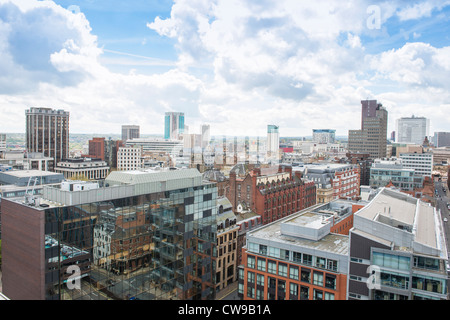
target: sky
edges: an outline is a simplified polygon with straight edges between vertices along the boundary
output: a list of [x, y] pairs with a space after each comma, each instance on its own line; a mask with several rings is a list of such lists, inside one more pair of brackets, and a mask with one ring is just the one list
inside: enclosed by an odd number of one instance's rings
[[395, 121], [401, 117], [422, 116], [430, 119], [430, 135], [438, 131], [450, 131], [450, 1], [426, 1], [396, 0], [392, 1], [212, 0], [59, 0], [49, 1], [27, 0], [0, 0], [0, 132], [25, 132], [25, 111], [31, 107], [46, 107], [70, 111], [70, 133], [120, 134], [122, 125], [132, 124], [140, 126], [141, 134], [164, 134], [164, 113], [168, 111], [184, 112], [190, 133], [200, 133], [200, 124], [210, 124], [211, 135], [244, 136], [266, 136], [268, 123], [278, 125], [281, 137], [312, 136], [312, 129], [335, 129], [338, 136], [348, 136], [348, 130], [361, 129], [361, 100], [376, 100], [388, 110], [388, 137], [396, 128]]

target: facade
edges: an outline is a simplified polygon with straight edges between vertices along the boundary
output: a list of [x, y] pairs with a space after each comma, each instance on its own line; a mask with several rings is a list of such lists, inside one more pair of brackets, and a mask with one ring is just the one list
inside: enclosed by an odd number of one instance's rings
[[313, 182], [301, 179], [300, 175], [292, 175], [292, 166], [284, 165], [274, 166], [277, 171], [264, 174], [261, 168], [257, 167], [239, 176], [234, 168], [230, 173], [229, 184], [230, 185], [227, 196], [233, 206], [233, 211], [238, 212], [252, 211], [262, 217], [262, 223], [266, 224], [286, 216], [310, 206], [316, 204], [316, 188]]
[[268, 158], [273, 158], [277, 160], [278, 160], [279, 152], [279, 126], [273, 125], [268, 125], [267, 130], [267, 145], [266, 150], [267, 148], [267, 154]]
[[397, 143], [411, 143], [421, 145], [425, 138], [429, 136], [429, 132], [430, 122], [428, 118], [422, 117], [415, 117], [413, 114], [412, 117], [403, 117], [397, 120]]
[[387, 126], [388, 112], [380, 103], [376, 103], [376, 100], [371, 100], [369, 101], [361, 101], [362, 107], [362, 122], [360, 130], [349, 130], [349, 135], [348, 148], [349, 152], [369, 153], [371, 158], [379, 158], [386, 157], [387, 131]]
[[401, 159], [393, 158], [387, 159], [375, 159], [370, 170], [370, 187], [383, 187], [391, 183], [398, 188], [405, 191], [412, 191], [415, 189], [419, 189], [423, 187], [424, 177], [420, 175], [417, 175], [414, 169], [404, 167]]
[[336, 130], [332, 129], [313, 129], [312, 138], [314, 142], [321, 143], [335, 143], [335, 134]]
[[69, 112], [62, 110], [56, 110], [48, 108], [37, 108], [33, 107], [25, 111], [26, 119], [26, 146], [28, 152], [44, 153], [44, 156], [53, 158], [53, 163], [50, 167], [51, 171], [58, 162], [69, 157]]
[[401, 192], [383, 188], [368, 205], [356, 212], [354, 216], [354, 226], [350, 233], [348, 292], [348, 300], [447, 300], [447, 282], [448, 278], [446, 266], [448, 260], [447, 249], [440, 212], [432, 206]]
[[142, 168], [142, 147], [138, 146], [134, 147], [130, 146], [124, 147], [119, 147], [117, 154], [117, 170], [137, 170]]
[[403, 167], [409, 169], [414, 169], [415, 175], [420, 175], [426, 177], [432, 177], [433, 165], [433, 153], [400, 153], [400, 158], [402, 161]]
[[217, 202], [217, 258], [215, 259], [216, 265], [216, 271], [215, 284], [216, 294], [222, 291], [229, 285], [233, 283], [237, 280], [238, 234], [239, 227], [237, 224], [237, 219], [234, 213], [233, 213], [231, 204], [226, 197], [220, 197]]
[[[245, 300], [345, 300], [347, 292], [347, 279], [349, 239], [347, 235], [332, 232], [336, 222], [348, 223], [348, 229], [352, 227], [351, 220], [353, 215], [352, 205], [348, 204], [345, 210], [338, 213], [333, 211], [329, 204], [320, 204], [298, 212], [293, 215], [269, 224], [248, 233], [246, 247], [243, 248], [243, 264], [239, 269], [238, 294]], [[342, 204], [335, 207], [341, 208]]]
[[[53, 300], [88, 299], [125, 299], [158, 300], [181, 299], [186, 300], [215, 299], [215, 265], [213, 261], [217, 238], [216, 207], [217, 190], [213, 184], [204, 184], [200, 173], [196, 170], [187, 169], [154, 173], [113, 171], [105, 180], [105, 187], [98, 188], [89, 181], [73, 187], [73, 191], [45, 186], [38, 206], [26, 205], [22, 200], [2, 199], [2, 257], [3, 292], [11, 299]], [[75, 270], [78, 277], [71, 277]]]
[[117, 168], [117, 154], [119, 147], [124, 147], [122, 140], [115, 140], [109, 139], [107, 140], [103, 137], [95, 137], [88, 142], [89, 146], [89, 153], [86, 157], [98, 158], [107, 162], [107, 165], [111, 168]]
[[293, 170], [301, 172], [304, 177], [310, 181], [314, 182], [316, 186], [317, 203], [325, 203], [338, 198], [349, 198], [353, 199], [359, 196], [360, 178], [360, 169], [358, 165], [352, 164], [337, 164], [332, 163], [323, 165], [317, 164], [306, 165], [299, 167], [294, 167]]
[[433, 142], [435, 147], [450, 147], [450, 132], [435, 132], [433, 138]]
[[182, 136], [183, 133], [185, 133], [184, 114], [185, 113], [179, 112], [166, 112], [165, 115], [165, 124], [164, 139], [176, 140], [180, 140]]
[[6, 134], [2, 133], [0, 133], [0, 152], [3, 152], [7, 150], [6, 145]]
[[55, 172], [62, 173], [65, 179], [81, 179], [96, 180], [105, 179], [109, 173], [110, 169], [106, 162], [100, 159], [92, 158], [69, 158], [59, 162], [55, 168]]
[[367, 185], [367, 187], [370, 183], [370, 169], [373, 162], [373, 159], [370, 158], [370, 154], [366, 153], [351, 153], [347, 152], [346, 155], [348, 162], [354, 164], [358, 164], [360, 168], [360, 186], [363, 185]]
[[122, 135], [121, 137], [122, 141], [127, 142], [125, 141], [133, 139], [137, 138], [140, 138], [140, 127], [137, 125], [122, 125]]
[[38, 170], [6, 170], [4, 171], [0, 170], [0, 185], [9, 185], [24, 186], [22, 187], [28, 186], [32, 187], [38, 185], [51, 184], [60, 183], [64, 178], [63, 174], [54, 172]]
[[147, 139], [142, 138], [138, 139], [134, 139], [126, 142], [126, 147], [134, 146], [138, 146], [142, 147], [143, 152], [163, 152], [168, 154], [174, 157], [179, 155], [183, 150], [183, 141], [179, 140], [172, 140], [153, 138], [155, 139]]

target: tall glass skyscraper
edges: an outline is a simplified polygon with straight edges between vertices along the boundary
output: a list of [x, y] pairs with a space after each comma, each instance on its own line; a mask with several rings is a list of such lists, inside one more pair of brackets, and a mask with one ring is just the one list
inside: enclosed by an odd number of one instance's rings
[[178, 112], [166, 112], [165, 115], [165, 128], [164, 137], [165, 139], [180, 140], [185, 128], [184, 121], [184, 113]]
[[268, 158], [273, 158], [278, 159], [279, 151], [279, 126], [273, 125], [268, 125], [267, 130], [267, 154]]

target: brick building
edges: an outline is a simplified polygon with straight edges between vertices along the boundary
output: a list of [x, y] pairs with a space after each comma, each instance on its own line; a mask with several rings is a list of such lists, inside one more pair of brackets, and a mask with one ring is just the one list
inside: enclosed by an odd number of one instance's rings
[[269, 168], [262, 168], [256, 167], [238, 176], [237, 170], [230, 170], [229, 186], [227, 197], [231, 203], [235, 212], [249, 211], [250, 210], [262, 216], [262, 223], [266, 224], [284, 217], [308, 207], [316, 203], [316, 188], [313, 182], [305, 181], [301, 178], [301, 173], [292, 175], [292, 167], [288, 165], [281, 165]]
[[349, 231], [353, 226], [353, 214], [369, 202], [338, 199], [326, 204], [319, 204], [303, 210], [283, 219], [271, 223], [248, 233], [246, 244], [242, 251], [242, 264], [239, 268], [238, 293], [243, 300], [345, 300], [347, 292], [348, 257], [349, 243]]

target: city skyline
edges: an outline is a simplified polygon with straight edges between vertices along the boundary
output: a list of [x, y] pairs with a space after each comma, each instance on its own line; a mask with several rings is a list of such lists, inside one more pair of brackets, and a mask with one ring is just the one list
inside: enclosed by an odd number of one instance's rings
[[310, 136], [312, 128], [336, 128], [336, 136], [346, 136], [349, 130], [359, 129], [360, 120], [360, 100], [378, 100], [388, 111], [388, 133], [396, 130], [395, 121], [401, 117], [424, 116], [430, 120], [430, 133], [448, 131], [450, 91], [447, 79], [450, 72], [449, 19], [450, 1], [376, 1], [324, 1], [319, 4], [301, 4], [295, 1], [266, 2], [262, 5], [240, 1], [153, 1], [149, 3], [134, 0], [125, 2], [97, 0], [14, 1], [0, 0], [1, 44], [0, 107], [0, 132], [25, 132], [25, 110], [35, 106], [70, 111], [70, 133], [119, 133], [123, 124], [139, 124], [142, 134], [164, 134], [164, 112], [184, 112], [189, 128], [199, 128], [204, 123], [210, 124], [211, 136], [264, 136], [268, 124], [273, 123], [280, 127], [280, 137]]

